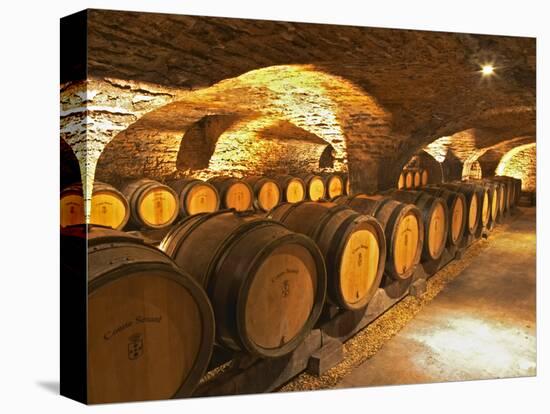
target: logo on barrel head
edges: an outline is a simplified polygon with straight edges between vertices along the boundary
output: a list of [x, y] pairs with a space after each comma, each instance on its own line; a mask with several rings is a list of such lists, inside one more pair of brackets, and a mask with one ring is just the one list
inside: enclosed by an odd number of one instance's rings
[[143, 346], [144, 348], [143, 339], [143, 334], [137, 333], [132, 335], [127, 339], [129, 340], [128, 347], [128, 359], [133, 360], [138, 359], [143, 353]]
[[283, 282], [282, 289], [282, 295], [283, 297], [287, 297], [289, 295], [290, 291], [290, 285], [288, 280], [284, 280]]

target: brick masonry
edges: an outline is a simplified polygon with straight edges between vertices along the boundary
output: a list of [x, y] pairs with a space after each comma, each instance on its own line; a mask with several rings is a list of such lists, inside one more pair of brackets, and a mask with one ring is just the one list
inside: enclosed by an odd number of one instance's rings
[[505, 154], [497, 168], [497, 172], [502, 175], [507, 175], [522, 179], [522, 191], [533, 192], [536, 190], [536, 144], [528, 144], [517, 148], [516, 148]]
[[[294, 23], [92, 10], [88, 11], [88, 80], [61, 84], [61, 136], [74, 151], [89, 193], [94, 177], [109, 182], [145, 176], [162, 180], [182, 175], [205, 177], [215, 174], [237, 175], [327, 170], [349, 171], [354, 191], [370, 191], [393, 187], [403, 166], [423, 148], [436, 159], [445, 178], [461, 178], [464, 169], [497, 144], [535, 136], [535, 39]], [[491, 81], [482, 80], [478, 71], [488, 49], [504, 69]], [[326, 154], [332, 154], [327, 164]]]

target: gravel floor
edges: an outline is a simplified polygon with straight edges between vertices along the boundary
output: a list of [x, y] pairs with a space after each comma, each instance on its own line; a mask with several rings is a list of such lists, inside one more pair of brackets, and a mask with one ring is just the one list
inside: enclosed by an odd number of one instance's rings
[[[278, 390], [282, 392], [327, 389], [333, 387], [354, 368], [373, 356], [381, 347], [395, 335], [428, 303], [435, 298], [445, 285], [458, 276], [480, 252], [489, 246], [490, 240], [480, 239], [467, 249], [462, 259], [451, 262], [428, 280], [426, 292], [419, 298], [407, 296], [362, 330], [344, 344], [344, 359], [341, 363], [329, 370], [323, 375], [319, 377], [303, 373], [293, 379]], [[498, 226], [492, 233], [490, 237], [494, 237], [505, 229], [507, 224]]]
[[[344, 360], [321, 376], [317, 377], [304, 372], [279, 388], [278, 392], [316, 390], [332, 388], [338, 384], [342, 378], [351, 372], [355, 368], [374, 355], [379, 349], [402, 329], [421, 309], [438, 295], [445, 285], [457, 277], [470, 263], [482, 251], [489, 246], [490, 240], [480, 239], [470, 246], [464, 254], [462, 259], [451, 262], [428, 280], [426, 291], [420, 298], [407, 296], [362, 330], [344, 344]], [[229, 362], [205, 374], [199, 383], [203, 384], [219, 376], [231, 366]], [[507, 228], [508, 224], [500, 225], [492, 231], [490, 238], [494, 237]]]

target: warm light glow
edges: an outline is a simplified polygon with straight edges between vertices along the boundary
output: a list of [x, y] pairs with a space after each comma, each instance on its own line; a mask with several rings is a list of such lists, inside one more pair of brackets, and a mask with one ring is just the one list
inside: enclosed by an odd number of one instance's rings
[[481, 71], [483, 76], [489, 76], [493, 74], [494, 72], [494, 66], [490, 64], [485, 64], [487, 65], [483, 65]]
[[436, 161], [440, 163], [444, 162], [447, 155], [452, 138], [451, 136], [445, 136], [440, 138], [439, 138], [426, 146], [423, 150], [432, 156]]
[[[408, 333], [408, 338], [414, 342], [421, 344], [432, 360], [439, 361], [436, 365], [425, 358], [419, 358], [414, 361], [415, 369], [436, 378], [444, 373], [446, 380], [482, 379], [500, 377], [533, 376], [536, 372], [536, 338], [532, 329], [507, 324], [503, 321], [496, 322], [492, 319], [486, 319], [465, 314], [461, 315], [454, 312], [450, 315], [439, 315], [446, 322], [434, 329], [413, 331]], [[456, 370], [456, 366], [460, 366], [460, 370]]]
[[[521, 153], [528, 153], [536, 148], [536, 143], [529, 143], [514, 148], [507, 152], [501, 159], [495, 171], [496, 175], [502, 175], [514, 177], [522, 180], [522, 191], [534, 191], [534, 187], [535, 182], [533, 177], [536, 173], [536, 160], [533, 155], [531, 159], [531, 163], [522, 162], [521, 159], [527, 160], [525, 159], [529, 156]], [[515, 158], [519, 156], [519, 160]]]

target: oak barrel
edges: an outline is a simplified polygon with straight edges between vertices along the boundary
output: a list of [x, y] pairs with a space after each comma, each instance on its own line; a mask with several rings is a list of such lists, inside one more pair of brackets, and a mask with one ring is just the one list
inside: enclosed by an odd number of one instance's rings
[[316, 322], [322, 309], [326, 290], [326, 272], [322, 254], [311, 239], [301, 234], [294, 233], [278, 222], [248, 213], [239, 213], [232, 211], [220, 211], [191, 216], [183, 220], [168, 233], [161, 243], [160, 248], [170, 255], [179, 266], [187, 270], [205, 289], [211, 301], [215, 313], [217, 343], [231, 350], [242, 351], [261, 357], [277, 357], [289, 353], [299, 345]]
[[339, 174], [333, 173], [323, 173], [322, 176], [325, 184], [326, 194], [326, 199], [331, 199], [338, 196], [343, 195], [344, 191], [344, 183], [342, 178]]
[[486, 188], [489, 201], [489, 219], [487, 225], [489, 228], [493, 228], [496, 224], [498, 218], [499, 210], [499, 205], [498, 196], [497, 185], [488, 180], [469, 180], [476, 184], [482, 186]]
[[505, 184], [501, 182], [495, 181], [493, 181], [489, 179], [489, 181], [493, 182], [497, 188], [499, 211], [498, 215], [500, 220], [501, 219], [502, 219], [505, 213]]
[[314, 201], [317, 201], [325, 198], [326, 191], [325, 182], [324, 178], [318, 175], [314, 174], [306, 174], [298, 176], [304, 181], [306, 188], [307, 199]]
[[419, 170], [415, 170], [414, 172], [413, 183], [414, 188], [419, 188], [421, 185], [421, 173]]
[[[93, 185], [90, 216], [90, 224], [102, 225], [116, 229], [122, 229], [128, 222], [130, 215], [129, 203], [124, 195], [111, 185], [97, 181], [95, 181]], [[81, 183], [75, 183], [62, 190], [60, 198], [61, 227], [65, 227], [70, 225], [81, 224], [85, 223], [83, 190]]]
[[145, 178], [128, 183], [121, 191], [127, 198], [129, 202], [131, 213], [130, 219], [133, 225], [139, 228], [161, 229], [170, 225], [177, 219], [179, 212], [179, 205], [178, 196], [172, 188], [157, 181]]
[[243, 179], [243, 180], [250, 185], [253, 190], [254, 196], [253, 204], [255, 209], [266, 212], [270, 210], [281, 202], [282, 198], [281, 188], [277, 182], [271, 178], [260, 176], [250, 176]]
[[220, 209], [220, 196], [217, 189], [211, 184], [196, 178], [186, 178], [169, 182], [168, 184], [176, 193], [179, 199], [180, 215], [182, 217], [192, 216], [193, 214], [206, 213], [211, 213]]
[[502, 184], [502, 195], [504, 207], [504, 212], [506, 213], [510, 212], [511, 208], [512, 208], [511, 204], [512, 190], [512, 183], [505, 178], [500, 176], [496, 176], [488, 179], [488, 180]]
[[462, 184], [466, 186], [471, 186], [478, 195], [478, 200], [482, 200], [481, 201], [478, 207], [478, 213], [480, 217], [480, 223], [483, 228], [486, 228], [489, 224], [491, 212], [491, 203], [489, 197], [489, 192], [487, 187], [479, 183], [473, 182], [466, 182]]
[[386, 242], [382, 227], [374, 217], [360, 214], [348, 207], [330, 202], [319, 202], [306, 201], [293, 204], [287, 203], [279, 205], [269, 213], [269, 217], [279, 221], [293, 231], [304, 234], [310, 237], [316, 242], [324, 256], [327, 269], [327, 298], [334, 304], [349, 310], [355, 310], [364, 308], [372, 298], [379, 286], [382, 278], [386, 256]]
[[85, 224], [84, 202], [83, 189], [81, 183], [76, 183], [66, 187], [61, 191], [60, 198], [60, 226], [64, 227], [72, 225], [81, 224]]
[[349, 175], [350, 174], [346, 174], [344, 178], [345, 186], [345, 194], [347, 195], [351, 195], [351, 181]]
[[422, 189], [422, 191], [443, 199], [447, 204], [449, 215], [449, 226], [447, 240], [447, 246], [458, 246], [462, 240], [467, 219], [466, 215], [467, 211], [466, 198], [462, 193], [453, 191], [439, 187], [426, 187]]
[[402, 171], [399, 176], [397, 185], [397, 189], [403, 189], [405, 186], [405, 173], [406, 172]]
[[217, 189], [211, 184], [199, 179], [187, 178], [170, 182], [169, 185], [176, 193], [179, 199], [180, 213], [181, 217], [207, 212], [214, 212], [220, 209], [220, 198]]
[[516, 206], [519, 205], [519, 201], [521, 196], [522, 188], [522, 180], [518, 178], [512, 177], [511, 177], [515, 184], [515, 204]]
[[489, 177], [486, 181], [492, 182], [495, 187], [497, 193], [498, 205], [498, 218], [499, 222], [503, 218], [505, 213], [506, 213], [506, 199], [505, 201], [506, 193], [506, 186], [503, 182], [491, 180]]
[[507, 190], [507, 202], [508, 210], [511, 210], [515, 208], [518, 202], [521, 192], [522, 181], [516, 178], [507, 176], [496, 176], [491, 179], [505, 183]]
[[424, 224], [424, 243], [422, 257], [425, 260], [437, 260], [442, 254], [446, 245], [448, 230], [448, 210], [447, 205], [443, 199], [433, 196], [421, 191], [414, 191], [398, 190], [391, 193], [391, 197], [399, 201], [416, 205], [422, 213], [422, 217]]
[[84, 226], [72, 226], [61, 231], [62, 251], [64, 255], [62, 277], [87, 277], [78, 273], [78, 251], [87, 251], [88, 264], [87, 381], [88, 403], [105, 403], [160, 399], [190, 396], [207, 368], [212, 353], [214, 337], [214, 315], [208, 299], [202, 288], [184, 271], [176, 266], [168, 256], [159, 250], [146, 244], [141, 239], [124, 233], [103, 227], [89, 226], [87, 238]]
[[357, 194], [349, 197], [339, 197], [334, 201], [347, 205], [359, 213], [373, 216], [378, 220], [385, 232], [386, 246], [386, 260], [385, 271], [387, 275], [396, 280], [408, 279], [414, 272], [421, 258], [424, 235], [424, 228], [420, 211], [416, 206], [399, 202], [388, 197], [379, 195], [371, 196], [363, 194]]
[[453, 183], [441, 183], [435, 186], [438, 187], [445, 188], [449, 190], [463, 194], [466, 202], [466, 217], [465, 234], [470, 235], [475, 235], [481, 223], [479, 208], [481, 204], [478, 192], [476, 192], [475, 188], [464, 184], [460, 182]]
[[405, 170], [405, 189], [411, 189], [413, 188], [414, 178], [414, 174], [413, 172], [409, 170]]
[[244, 211], [253, 209], [254, 195], [253, 190], [249, 184], [244, 181], [234, 177], [220, 176], [211, 178], [207, 181], [215, 186], [220, 195], [221, 203], [224, 208], [230, 209], [234, 209], [237, 211]]
[[283, 201], [293, 203], [297, 202], [302, 201], [306, 198], [306, 188], [305, 184], [301, 178], [288, 175], [282, 175], [274, 177], [274, 180], [278, 183], [282, 190], [283, 197]]

